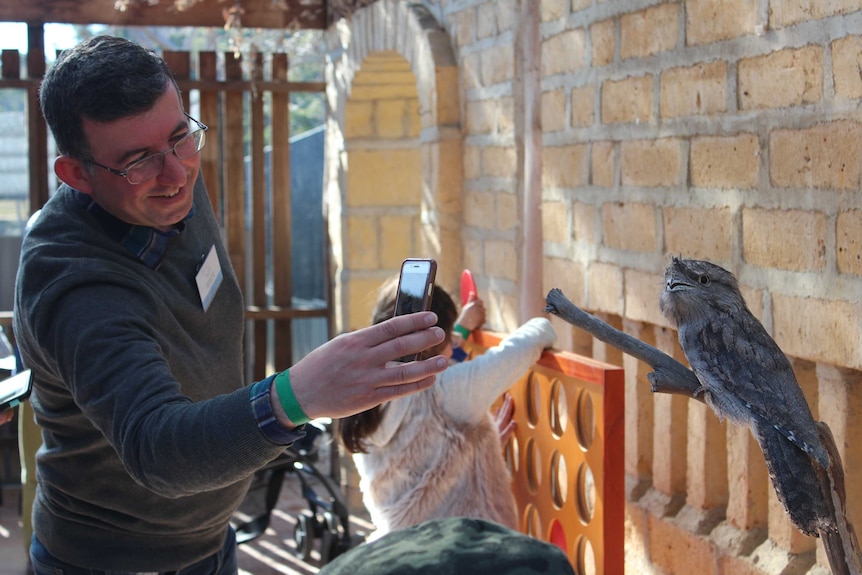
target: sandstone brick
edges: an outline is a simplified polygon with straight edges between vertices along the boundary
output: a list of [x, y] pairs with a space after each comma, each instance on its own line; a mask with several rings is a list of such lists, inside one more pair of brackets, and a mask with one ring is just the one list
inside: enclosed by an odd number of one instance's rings
[[489, 275], [506, 279], [513, 280], [517, 279], [519, 265], [519, 261], [513, 243], [506, 241], [492, 240], [486, 242], [484, 247], [486, 270]]
[[836, 100], [846, 100], [862, 98], [862, 78], [858, 72], [862, 67], [862, 37], [853, 35], [833, 41], [831, 46], [832, 54], [832, 74]]
[[354, 138], [367, 138], [373, 136], [375, 132], [374, 125], [374, 102], [362, 102], [351, 100], [345, 106], [344, 126], [345, 134], [345, 138], [349, 139]]
[[759, 181], [760, 152], [758, 137], [754, 134], [740, 134], [728, 137], [696, 137], [691, 140], [690, 153], [690, 163], [691, 185], [698, 187], [725, 189], [733, 188], [748, 189], [756, 187]]
[[586, 127], [594, 124], [595, 86], [591, 84], [580, 88], [574, 88], [571, 93], [571, 127], [576, 128]]
[[691, 115], [712, 115], [727, 111], [727, 84], [726, 79], [727, 69], [724, 61], [712, 61], [685, 68], [675, 68], [663, 72], [660, 77], [660, 114], [662, 118], [668, 118]]
[[857, 526], [862, 520], [862, 483], [859, 479], [862, 468], [862, 452], [856, 439], [862, 432], [862, 397], [858, 392], [862, 383], [862, 372], [818, 363], [815, 369], [819, 384], [819, 412], [827, 422], [833, 434], [846, 475], [846, 495], [848, 520]]
[[686, 19], [686, 40], [689, 45], [705, 44], [752, 34], [758, 21], [758, 5], [748, 0], [688, 0], [685, 5]]
[[483, 248], [481, 239], [464, 239], [464, 266], [475, 274], [477, 273], [485, 275], [487, 273], [484, 266]]
[[686, 474], [687, 482], [686, 502], [688, 506], [700, 511], [726, 506], [728, 498], [728, 489], [726, 424], [719, 421], [712, 411], [706, 404], [690, 399], [688, 403]]
[[408, 108], [409, 100], [388, 100], [376, 102], [376, 132], [379, 137], [389, 139], [403, 138], [407, 136], [409, 132]]
[[380, 100], [386, 100], [412, 98], [418, 98], [415, 77], [411, 77], [412, 83], [397, 83], [391, 82], [369, 85], [360, 85], [354, 84], [351, 91], [351, 99], [356, 99], [357, 101]]
[[[461, 106], [459, 76], [459, 69], [454, 66], [442, 66], [437, 68], [435, 72], [436, 93], [436, 121], [439, 126], [458, 125], [461, 120]], [[416, 110], [416, 125], [411, 134], [419, 134], [421, 127], [421, 117], [419, 108], [418, 98], [415, 102]]]
[[744, 110], [798, 106], [817, 102], [822, 99], [823, 89], [823, 49], [818, 46], [809, 46], [798, 49], [786, 49], [763, 56], [741, 60], [738, 65], [738, 87], [739, 109]]
[[613, 142], [593, 142], [591, 152], [591, 181], [592, 185], [611, 188], [614, 184], [614, 146]]
[[858, 302], [789, 296], [775, 293], [773, 297], [773, 320], [775, 340], [786, 354], [816, 361], [858, 369], [862, 368], [862, 348], [859, 344], [859, 319], [862, 315], [862, 308]]
[[826, 0], [801, 2], [797, 0], [774, 0], [770, 5], [770, 23], [772, 27], [777, 28], [788, 26], [806, 20], [815, 20], [838, 14], [844, 14], [862, 9], [862, 0]]
[[542, 22], [546, 22], [560, 19], [568, 14], [568, 0], [540, 0], [539, 6], [540, 12], [540, 18]]
[[731, 259], [732, 249], [735, 230], [733, 223], [733, 214], [730, 208], [676, 208], [667, 206], [662, 209], [665, 244], [664, 252], [675, 255], [681, 255], [687, 258], [726, 261]]
[[476, 12], [475, 8], [467, 8], [454, 14], [454, 28], [455, 26], [454, 37], [458, 46], [461, 47], [471, 44], [475, 41], [475, 33], [476, 27], [475, 22], [476, 16]]
[[543, 202], [541, 208], [543, 241], [564, 244], [570, 240], [571, 234], [569, 227], [569, 223], [571, 219], [566, 203], [555, 201], [551, 202]]
[[562, 88], [543, 92], [541, 98], [541, 124], [543, 132], [554, 132], [563, 130], [567, 128], [566, 105], [566, 96], [565, 89]]
[[665, 138], [657, 140], [636, 140], [623, 142], [620, 149], [621, 161], [621, 183], [625, 186], [636, 186], [651, 187], [674, 186], [682, 183], [681, 167], [682, 159], [682, 141], [674, 138]]
[[650, 519], [650, 555], [655, 566], [661, 569], [666, 573], [691, 573], [701, 571], [708, 573], [715, 563], [716, 550], [714, 544], [707, 539], [675, 525], [668, 521], [662, 521], [653, 515]]
[[511, 97], [504, 97], [497, 100], [497, 133], [500, 135], [509, 135], [514, 133], [514, 99]]
[[589, 266], [587, 307], [592, 310], [613, 314], [622, 315], [624, 302], [623, 293], [623, 270], [617, 265], [594, 262]]
[[597, 216], [597, 208], [592, 205], [579, 202], [575, 202], [573, 207], [574, 231], [574, 236], [576, 241], [592, 245], [596, 243], [596, 235], [595, 231]]
[[[390, 215], [380, 218], [378, 226], [379, 241], [379, 268], [398, 270], [406, 254], [417, 253], [417, 246], [414, 242], [419, 225], [418, 215], [414, 216]], [[395, 240], [402, 237], [404, 240]]]
[[490, 3], [493, 4], [497, 7], [497, 19], [498, 31], [501, 33], [514, 29], [514, 23], [518, 17], [519, 11], [518, 13], [519, 4], [517, 0], [496, 0]]
[[860, 186], [860, 157], [862, 157], [862, 123], [848, 121], [837, 121], [801, 130], [776, 130], [770, 134], [769, 145], [769, 160], [770, 180], [774, 186], [817, 188], [830, 188], [842, 190], [857, 190]]
[[625, 273], [625, 315], [628, 319], [650, 323], [660, 326], [666, 326], [667, 322], [662, 315], [659, 306], [660, 295], [663, 287], [661, 274], [657, 273], [644, 272], [639, 270], [627, 269]]
[[486, 147], [482, 149], [482, 174], [485, 176], [503, 178], [509, 178], [514, 177], [516, 170], [516, 149], [509, 147]]
[[677, 43], [680, 8], [680, 4], [670, 3], [652, 7], [636, 12], [625, 14], [621, 17], [621, 37], [620, 54], [622, 59], [648, 56], [673, 49]]
[[465, 146], [463, 162], [464, 178], [467, 179], [474, 179], [481, 176], [481, 154], [482, 148], [475, 146]]
[[348, 187], [347, 202], [348, 206], [385, 205], [418, 205], [422, 188], [421, 173], [421, 156], [418, 149], [388, 149], [384, 150], [353, 150], [348, 155], [349, 168], [347, 175]]
[[474, 90], [484, 85], [482, 74], [482, 52], [473, 52], [463, 56], [461, 62], [461, 80], [464, 91]]
[[595, 67], [601, 67], [611, 64], [614, 60], [615, 43], [614, 34], [615, 22], [612, 18], [593, 24], [589, 29], [592, 48], [592, 65]]
[[583, 303], [583, 296], [585, 289], [585, 273], [581, 264], [568, 259], [553, 257], [544, 257], [543, 262], [543, 293], [547, 294], [552, 288], [558, 288], [574, 303]]
[[476, 31], [477, 39], [482, 39], [491, 37], [497, 34], [496, 15], [498, 11], [498, 7], [493, 3], [486, 3], [479, 6], [477, 10], [477, 27]]
[[363, 277], [359, 274], [355, 274], [347, 285], [347, 293], [346, 297], [349, 311], [348, 324], [347, 331], [359, 329], [370, 325], [373, 306], [377, 296], [377, 291], [382, 282], [378, 276], [370, 276]]
[[[651, 391], [647, 376], [653, 369], [645, 363], [629, 355], [624, 355], [622, 363], [625, 375], [626, 395], [625, 425], [626, 443], [625, 450], [626, 472], [638, 481], [651, 480], [653, 464], [654, 410], [654, 395]], [[623, 320], [623, 332], [649, 345], [655, 346], [655, 332], [652, 327], [637, 321]], [[630, 544], [627, 537], [626, 545]]]
[[747, 263], [766, 268], [775, 268], [796, 271], [812, 271], [821, 270], [825, 267], [826, 259], [825, 249], [826, 241], [826, 217], [822, 212], [797, 210], [770, 210], [747, 208], [742, 211], [743, 257]]
[[542, 174], [542, 187], [556, 187], [571, 188], [586, 184], [587, 176], [588, 146], [584, 144], [576, 145], [545, 147], [543, 151]]
[[496, 118], [496, 102], [491, 98], [486, 100], [480, 100], [468, 101], [466, 105], [466, 126], [468, 134], [480, 134], [493, 132]]
[[576, 29], [562, 32], [543, 41], [541, 58], [542, 64], [542, 77], [559, 74], [572, 73], [584, 67], [585, 63], [585, 34], [583, 29]]
[[728, 500], [726, 514], [728, 523], [741, 530], [747, 530], [766, 526], [768, 514], [768, 490], [772, 489], [761, 450], [748, 429], [737, 425], [728, 425], [727, 433]]
[[497, 192], [496, 196], [497, 208], [497, 226], [498, 230], [503, 231], [514, 229], [520, 222], [518, 204], [517, 202], [518, 198], [515, 194], [506, 192]]
[[350, 216], [346, 218], [347, 238], [347, 258], [352, 269], [360, 270], [372, 270], [380, 267], [378, 232], [378, 221], [376, 217]]
[[602, 221], [604, 244], [611, 248], [642, 252], [654, 252], [657, 247], [657, 239], [655, 225], [655, 207], [650, 204], [613, 202], [602, 204]]
[[[571, 0], [572, 5], [571, 8], [572, 12], [574, 12], [588, 8], [591, 6], [592, 0]], [[604, 0], [599, 0], [602, 1]]]
[[498, 45], [482, 51], [482, 76], [484, 85], [493, 85], [511, 81], [514, 75], [514, 47], [511, 43], [510, 44]]
[[606, 124], [615, 123], [649, 123], [653, 121], [652, 104], [653, 100], [652, 91], [653, 75], [627, 78], [616, 81], [612, 80], [606, 81], [602, 84], [601, 101], [601, 121]]
[[839, 272], [857, 275], [862, 275], [862, 232], [862, 210], [856, 209], [839, 213], [837, 219], [837, 236], [836, 240], [837, 262]]
[[494, 227], [495, 221], [494, 215], [495, 211], [494, 204], [494, 192], [484, 191], [469, 191], [465, 193], [464, 204], [464, 223], [469, 226], [474, 226], [480, 228], [490, 229]]

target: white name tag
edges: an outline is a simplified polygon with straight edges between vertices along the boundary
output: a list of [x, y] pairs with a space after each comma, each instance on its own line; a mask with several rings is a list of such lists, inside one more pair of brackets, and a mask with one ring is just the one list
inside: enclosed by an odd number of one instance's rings
[[204, 311], [207, 311], [223, 279], [223, 275], [214, 244], [203, 262], [195, 278]]

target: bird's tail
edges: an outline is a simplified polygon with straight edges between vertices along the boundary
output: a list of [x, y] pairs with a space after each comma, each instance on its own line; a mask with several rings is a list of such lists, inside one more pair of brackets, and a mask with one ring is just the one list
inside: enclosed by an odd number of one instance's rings
[[837, 529], [834, 519], [830, 501], [824, 496], [814, 467], [815, 463], [808, 454], [792, 443], [781, 433], [768, 423], [753, 426], [753, 431], [764, 455], [769, 475], [779, 500], [784, 507], [791, 521], [799, 530], [807, 535], [818, 536], [821, 529], [832, 531]]

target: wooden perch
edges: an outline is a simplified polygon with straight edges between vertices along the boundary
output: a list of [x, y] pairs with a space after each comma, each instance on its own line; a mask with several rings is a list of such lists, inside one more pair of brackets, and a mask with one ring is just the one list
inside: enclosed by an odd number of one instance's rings
[[545, 311], [559, 317], [567, 322], [588, 332], [598, 339], [650, 365], [654, 371], [648, 375], [652, 392], [668, 393], [684, 395], [704, 402], [701, 384], [693, 372], [678, 361], [659, 350], [617, 329], [574, 305], [559, 289], [555, 288], [547, 294]]
[[[554, 288], [547, 294], [545, 312], [555, 315], [567, 322], [586, 331], [598, 339], [650, 365], [654, 371], [647, 375], [653, 392], [679, 394], [705, 402], [702, 388], [694, 372], [663, 352], [611, 326], [574, 305], [559, 289]], [[839, 453], [830, 429], [825, 422], [817, 422], [820, 437], [829, 454], [830, 466], [827, 471], [815, 462], [814, 466], [824, 496], [831, 505], [836, 531], [821, 530], [820, 534], [833, 575], [862, 575], [862, 555], [853, 525], [846, 517], [846, 499], [843, 469]]]

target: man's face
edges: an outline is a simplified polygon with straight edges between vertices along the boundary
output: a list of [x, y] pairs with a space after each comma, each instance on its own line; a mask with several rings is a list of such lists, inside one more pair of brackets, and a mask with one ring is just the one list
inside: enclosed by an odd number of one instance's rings
[[[88, 194], [105, 210], [127, 223], [152, 227], [165, 231], [181, 221], [189, 212], [193, 201], [193, 187], [199, 168], [200, 154], [181, 160], [173, 153], [164, 154], [164, 163], [161, 173], [149, 180], [132, 186], [125, 178], [97, 166], [92, 174], [82, 169], [83, 185], [72, 185], [82, 192]], [[184, 114], [177, 92], [169, 82], [164, 93], [151, 110], [141, 114], [106, 123], [83, 119], [83, 130], [89, 144], [93, 160], [101, 164], [122, 171], [130, 164], [148, 155], [168, 150], [181, 138], [198, 126], [190, 127], [188, 118]]]

